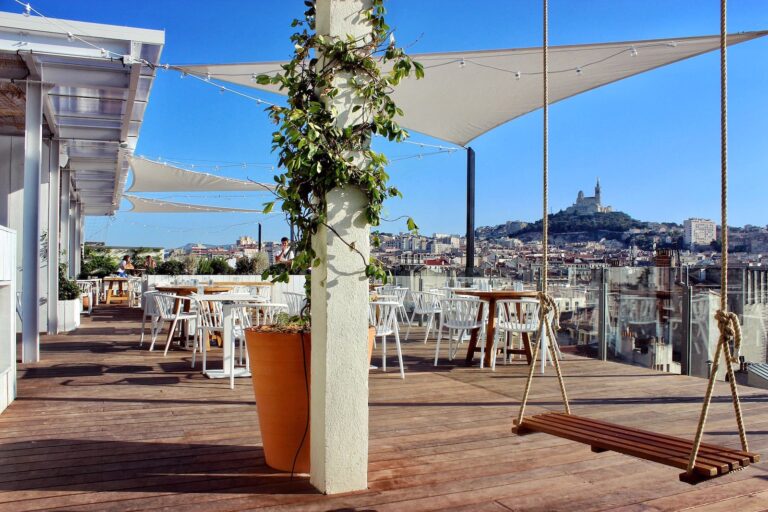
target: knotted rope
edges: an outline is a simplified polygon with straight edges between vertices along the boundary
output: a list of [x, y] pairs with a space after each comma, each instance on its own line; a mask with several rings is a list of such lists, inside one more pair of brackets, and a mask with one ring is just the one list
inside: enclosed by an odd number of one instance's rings
[[[728, 176], [727, 159], [727, 0], [721, 0], [720, 19], [720, 30], [721, 132], [721, 246], [721, 287], [720, 308], [715, 315], [720, 333], [694, 441], [687, 468], [687, 473], [692, 475], [700, 446], [716, 379], [721, 355], [723, 355], [726, 363], [726, 374], [729, 382], [742, 449], [748, 452], [748, 445], [733, 367], [733, 363], [737, 362], [742, 340], [742, 332], [737, 314], [727, 311], [728, 273], [728, 229], [727, 214], [728, 198], [727, 181]], [[730, 346], [731, 339], [735, 345], [733, 355]]]
[[[570, 413], [570, 408], [564, 381], [560, 367], [560, 364], [553, 344], [557, 342], [555, 335], [559, 326], [559, 312], [554, 298], [550, 295], [544, 292], [539, 292], [537, 296], [540, 304], [539, 315], [539, 327], [533, 347], [532, 358], [516, 423], [518, 425], [522, 424], [535, 369], [535, 362], [539, 354], [540, 348], [546, 337], [547, 348], [556, 370], [557, 376], [566, 415]], [[550, 313], [554, 313], [552, 320], [549, 320]]]

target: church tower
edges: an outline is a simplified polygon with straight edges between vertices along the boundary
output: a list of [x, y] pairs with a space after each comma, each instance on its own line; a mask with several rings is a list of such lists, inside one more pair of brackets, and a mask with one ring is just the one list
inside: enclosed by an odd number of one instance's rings
[[601, 205], [601, 191], [599, 179], [598, 177], [597, 180], [595, 188], [595, 196], [596, 202], [598, 206]]

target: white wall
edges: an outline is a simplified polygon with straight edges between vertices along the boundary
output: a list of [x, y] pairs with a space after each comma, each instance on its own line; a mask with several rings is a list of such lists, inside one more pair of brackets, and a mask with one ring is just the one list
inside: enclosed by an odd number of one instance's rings
[[16, 232], [0, 225], [0, 413], [14, 400], [16, 393], [16, 300], [15, 277], [16, 255]]

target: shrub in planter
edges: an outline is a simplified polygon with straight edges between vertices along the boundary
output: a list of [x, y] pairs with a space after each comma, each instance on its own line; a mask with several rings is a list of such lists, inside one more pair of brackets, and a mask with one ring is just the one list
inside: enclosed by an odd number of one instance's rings
[[267, 255], [263, 253], [258, 253], [252, 257], [243, 257], [237, 260], [236, 264], [235, 273], [239, 275], [261, 275], [269, 266]]

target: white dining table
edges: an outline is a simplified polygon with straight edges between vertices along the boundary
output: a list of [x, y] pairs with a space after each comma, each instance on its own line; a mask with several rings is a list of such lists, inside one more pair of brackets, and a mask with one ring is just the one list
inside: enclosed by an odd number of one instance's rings
[[236, 367], [231, 364], [231, 358], [235, 357], [233, 338], [234, 336], [235, 310], [242, 307], [257, 304], [261, 304], [266, 302], [265, 298], [261, 297], [255, 297], [248, 294], [224, 293], [225, 294], [205, 295], [194, 295], [195, 299], [201, 302], [219, 301], [223, 302], [222, 307], [222, 324], [223, 330], [222, 335], [223, 355], [222, 360], [223, 364], [221, 369], [206, 369], [204, 374], [209, 378], [213, 379], [226, 378], [230, 377], [229, 369], [234, 367], [234, 377], [250, 377], [250, 369], [247, 367]]

